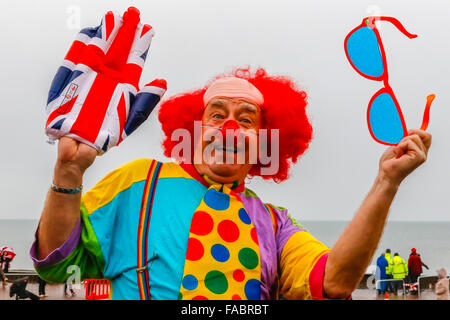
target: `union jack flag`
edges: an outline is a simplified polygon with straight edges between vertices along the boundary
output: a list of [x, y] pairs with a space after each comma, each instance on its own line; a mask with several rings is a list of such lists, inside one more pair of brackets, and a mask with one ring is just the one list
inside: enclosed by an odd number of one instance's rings
[[96, 27], [82, 29], [72, 44], [56, 74], [50, 87], [46, 110], [47, 114], [46, 133], [52, 142], [66, 135], [93, 147], [102, 154], [112, 147], [118, 145], [144, 122], [163, 96], [167, 88], [165, 80], [157, 79], [149, 83], [139, 90], [139, 81], [154, 32], [152, 27], [140, 22], [140, 11], [131, 6], [122, 16], [111, 11], [105, 14], [100, 25]]

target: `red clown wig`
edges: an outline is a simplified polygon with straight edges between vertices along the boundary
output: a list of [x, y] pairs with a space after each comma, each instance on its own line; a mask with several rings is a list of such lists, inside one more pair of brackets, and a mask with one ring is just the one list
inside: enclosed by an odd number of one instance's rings
[[[277, 174], [269, 175], [261, 175], [261, 169], [264, 165], [259, 162], [252, 167], [249, 173], [250, 176], [260, 176], [264, 179], [273, 179], [276, 183], [287, 179], [291, 163], [296, 163], [299, 157], [306, 151], [312, 138], [312, 127], [306, 114], [307, 94], [296, 86], [293, 80], [285, 76], [270, 76], [264, 69], [260, 68], [252, 73], [249, 68], [238, 68], [230, 73], [218, 76], [202, 89], [176, 95], [162, 102], [159, 112], [159, 119], [162, 125], [162, 129], [166, 136], [162, 144], [166, 157], [172, 157], [172, 150], [179, 142], [171, 140], [172, 132], [177, 129], [182, 128], [187, 129], [191, 134], [192, 140], [194, 136], [194, 121], [201, 121], [204, 109], [203, 96], [207, 88], [214, 80], [227, 76], [233, 76], [247, 80], [255, 86], [262, 94], [265, 102], [260, 106], [262, 111], [262, 129], [279, 129], [279, 161]], [[196, 142], [192, 141], [192, 153]], [[268, 150], [271, 150], [269, 145]]]

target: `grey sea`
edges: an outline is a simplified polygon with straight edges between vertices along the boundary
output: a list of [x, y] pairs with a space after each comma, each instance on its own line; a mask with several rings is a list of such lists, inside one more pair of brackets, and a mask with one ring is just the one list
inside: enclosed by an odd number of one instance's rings
[[[435, 275], [438, 268], [444, 267], [450, 270], [450, 222], [403, 222], [393, 221], [388, 223], [385, 229], [379, 246], [371, 264], [376, 265], [376, 260], [380, 253], [387, 248], [391, 249], [392, 253], [396, 252], [407, 261], [411, 248], [416, 248], [421, 255], [423, 262], [429, 266], [430, 270], [424, 270], [424, 275]], [[37, 220], [0, 220], [0, 246], [9, 246], [13, 248], [17, 255], [12, 264], [11, 269], [33, 270], [33, 266], [29, 254], [38, 222]], [[346, 227], [349, 222], [341, 221], [300, 221], [301, 224], [314, 236], [328, 246], [332, 247]], [[372, 273], [373, 266], [368, 268], [368, 273]]]

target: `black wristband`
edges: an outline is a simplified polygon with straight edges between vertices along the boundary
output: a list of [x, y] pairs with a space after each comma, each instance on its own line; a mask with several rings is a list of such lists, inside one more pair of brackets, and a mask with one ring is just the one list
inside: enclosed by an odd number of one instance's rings
[[76, 194], [80, 192], [81, 192], [83, 187], [81, 186], [77, 188], [72, 189], [64, 188], [57, 186], [52, 183], [51, 185], [51, 189], [56, 192], [67, 194]]

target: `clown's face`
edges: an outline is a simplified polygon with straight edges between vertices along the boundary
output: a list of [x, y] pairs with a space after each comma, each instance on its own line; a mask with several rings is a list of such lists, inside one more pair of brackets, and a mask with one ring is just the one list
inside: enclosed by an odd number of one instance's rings
[[[202, 151], [203, 161], [199, 164], [195, 164], [197, 171], [202, 175], [206, 174], [210, 178], [215, 181], [221, 183], [233, 183], [234, 181], [243, 182], [254, 162], [250, 161], [250, 147], [258, 145], [258, 137], [257, 133], [261, 126], [261, 110], [257, 105], [249, 101], [237, 98], [231, 98], [220, 97], [212, 99], [207, 105], [202, 116], [202, 133], [204, 137], [215, 137], [211, 139], [201, 139], [196, 147], [196, 152]], [[205, 159], [205, 154], [209, 155], [209, 159]], [[222, 138], [216, 139], [217, 135]]]

